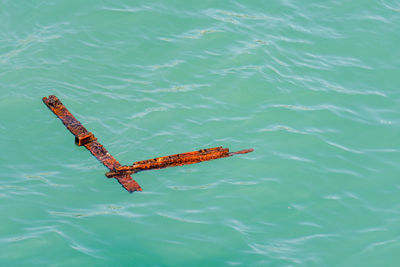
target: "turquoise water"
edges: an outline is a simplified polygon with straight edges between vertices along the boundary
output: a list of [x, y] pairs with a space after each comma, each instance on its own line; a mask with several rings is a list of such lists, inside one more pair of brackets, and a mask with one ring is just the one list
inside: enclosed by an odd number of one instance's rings
[[[214, 266], [229, 265], [252, 266], [395, 266], [400, 263], [400, 151], [399, 146], [400, 116], [400, 3], [394, 0], [366, 1], [126, 1], [6, 1], [0, 2], [0, 193], [0, 265], [115, 266]], [[42, 96], [56, 94], [70, 110], [123, 165], [154, 157], [221, 145], [236, 150], [253, 147], [254, 153], [199, 164], [142, 173], [133, 175], [145, 191], [129, 194], [116, 182], [104, 176], [106, 169], [83, 148], [75, 146], [73, 137], [41, 101]]]

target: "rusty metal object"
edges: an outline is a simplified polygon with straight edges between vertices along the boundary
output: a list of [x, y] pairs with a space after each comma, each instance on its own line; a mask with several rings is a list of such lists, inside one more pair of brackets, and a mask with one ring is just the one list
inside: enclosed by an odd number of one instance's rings
[[183, 153], [167, 156], [141, 161], [136, 162], [131, 166], [122, 166], [117, 168], [113, 171], [106, 173], [107, 177], [111, 178], [121, 173], [127, 173], [131, 174], [146, 170], [160, 169], [164, 168], [173, 167], [192, 164], [222, 158], [229, 157], [237, 154], [241, 154], [248, 153], [253, 151], [253, 149], [249, 149], [230, 153], [228, 148], [216, 147], [215, 148], [203, 149], [196, 151]]
[[97, 140], [97, 138], [93, 135], [94, 134], [90, 132], [88, 133], [80, 134], [80, 135], [75, 137], [75, 142], [78, 146], [82, 146], [86, 144]]
[[[71, 133], [75, 136], [76, 144], [80, 146], [85, 146], [91, 153], [111, 171], [121, 166], [119, 162], [111, 155], [108, 152], [97, 140], [92, 133], [88, 132], [84, 126], [75, 118], [61, 102], [56, 96], [50, 95], [49, 97], [45, 97], [42, 99], [43, 101], [63, 123]], [[127, 191], [131, 192], [138, 191], [142, 191], [142, 189], [136, 181], [132, 179], [130, 175], [126, 173], [121, 173], [113, 177], [118, 180], [118, 181]]]
[[108, 152], [97, 140], [97, 138], [82, 125], [67, 109], [56, 96], [51, 95], [48, 97], [43, 97], [43, 101], [63, 123], [67, 128], [75, 137], [75, 143], [79, 146], [84, 146], [101, 162], [110, 170], [106, 175], [109, 178], [116, 178], [121, 185], [129, 192], [142, 191], [142, 189], [139, 185], [130, 175], [141, 171], [165, 168], [192, 164], [215, 159], [229, 157], [235, 155], [248, 153], [253, 151], [253, 149], [248, 149], [230, 153], [228, 148], [218, 147], [183, 153], [135, 162], [130, 166], [123, 166], [112, 156]]

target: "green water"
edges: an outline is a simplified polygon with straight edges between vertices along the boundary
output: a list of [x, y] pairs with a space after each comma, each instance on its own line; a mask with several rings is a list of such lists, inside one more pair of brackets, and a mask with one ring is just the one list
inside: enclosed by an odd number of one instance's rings
[[[364, 1], [93, 1], [2, 1], [0, 7], [0, 266], [36, 265], [65, 266], [228, 266], [398, 266], [400, 262], [400, 143], [399, 139], [400, 121], [400, 3], [396, 0]], [[75, 146], [73, 137], [41, 101], [41, 97], [56, 94], [70, 110], [123, 165], [154, 157], [221, 145], [236, 150], [254, 147], [254, 153], [199, 164], [136, 174], [136, 178], [144, 192], [128, 194], [117, 182], [104, 176], [106, 169], [82, 147]]]

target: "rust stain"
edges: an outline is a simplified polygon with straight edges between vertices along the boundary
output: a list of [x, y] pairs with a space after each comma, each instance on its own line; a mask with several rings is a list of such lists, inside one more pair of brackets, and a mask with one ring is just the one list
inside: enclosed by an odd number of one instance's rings
[[123, 166], [98, 142], [96, 137], [83, 126], [67, 109], [56, 96], [51, 95], [47, 97], [43, 97], [43, 101], [63, 123], [67, 128], [75, 137], [75, 143], [79, 146], [85, 146], [91, 153], [95, 157], [105, 166], [110, 170], [105, 175], [110, 178], [116, 178], [121, 185], [129, 192], [142, 191], [142, 189], [136, 181], [130, 175], [141, 171], [166, 168], [191, 164], [222, 158], [229, 157], [235, 155], [248, 153], [253, 151], [253, 149], [248, 149], [230, 153], [228, 148], [216, 147], [172, 155], [135, 162], [130, 166]]

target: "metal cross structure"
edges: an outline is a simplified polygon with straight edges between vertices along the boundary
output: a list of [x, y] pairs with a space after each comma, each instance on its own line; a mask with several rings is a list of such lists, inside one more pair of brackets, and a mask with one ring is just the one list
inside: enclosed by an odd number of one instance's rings
[[143, 191], [138, 183], [132, 179], [131, 174], [146, 170], [160, 169], [170, 167], [192, 164], [215, 159], [229, 157], [238, 154], [245, 154], [253, 151], [253, 149], [247, 149], [235, 152], [229, 152], [228, 148], [217, 147], [167, 156], [141, 161], [135, 162], [130, 166], [123, 166], [98, 142], [96, 137], [83, 126], [68, 110], [55, 95], [41, 98], [47, 106], [63, 123], [67, 128], [75, 137], [75, 141], [76, 145], [86, 147], [91, 153], [95, 157], [105, 166], [110, 170], [105, 174], [109, 178], [115, 178], [127, 191], [131, 193], [135, 191]]

